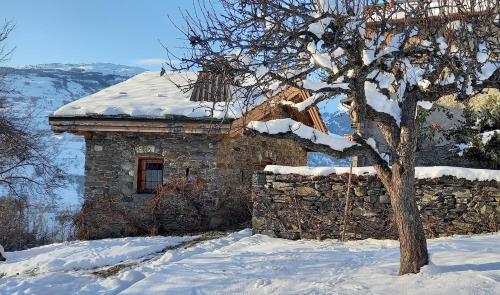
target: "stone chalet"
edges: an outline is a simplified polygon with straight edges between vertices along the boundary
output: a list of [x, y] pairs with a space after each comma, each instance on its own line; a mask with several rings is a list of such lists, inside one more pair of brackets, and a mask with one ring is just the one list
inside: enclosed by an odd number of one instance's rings
[[[145, 72], [123, 82], [63, 106], [52, 114], [49, 119], [53, 131], [58, 133], [65, 132], [84, 136], [86, 144], [84, 202], [77, 226], [80, 238], [96, 238], [171, 232], [190, 232], [231, 227], [250, 220], [250, 187], [253, 173], [262, 169], [269, 164], [297, 166], [307, 165], [307, 150], [290, 140], [265, 138], [259, 135], [243, 135], [244, 127], [251, 120], [263, 121], [280, 118], [291, 118], [324, 132], [328, 132], [317, 108], [311, 108], [307, 113], [300, 113], [275, 101], [284, 99], [294, 102], [300, 102], [307, 98], [308, 94], [300, 90], [289, 88], [271, 97], [258, 96], [251, 100], [233, 99], [230, 87], [223, 85], [221, 77], [206, 72], [194, 73], [168, 73], [162, 77], [156, 72]], [[184, 91], [176, 86], [188, 80], [197, 81], [192, 91]], [[162, 187], [162, 194], [155, 194], [157, 187]]]

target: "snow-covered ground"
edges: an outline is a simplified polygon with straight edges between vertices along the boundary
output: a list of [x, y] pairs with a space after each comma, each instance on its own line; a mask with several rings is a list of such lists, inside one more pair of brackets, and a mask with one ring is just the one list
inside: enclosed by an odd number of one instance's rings
[[23, 274], [77, 270], [84, 270], [93, 269], [105, 266], [114, 265], [122, 262], [140, 258], [161, 251], [167, 247], [177, 245], [182, 242], [189, 241], [193, 239], [192, 237], [152, 237], [148, 238], [135, 238], [107, 239], [91, 241], [84, 241], [57, 243], [7, 254], [9, 260], [2, 265], [1, 272], [6, 276], [14, 276], [17, 274]]
[[[335, 240], [317, 241], [293, 241], [271, 238], [260, 235], [251, 236], [251, 230], [243, 230], [224, 237], [198, 243], [186, 248], [181, 247], [159, 254], [160, 250], [187, 241], [188, 237], [181, 238], [167, 237], [115, 239], [89, 242], [77, 242], [51, 245], [18, 252], [7, 253], [8, 262], [0, 265], [0, 272], [9, 274], [0, 280], [0, 294], [215, 294], [474, 294], [500, 294], [500, 233], [485, 235], [452, 237], [429, 240], [429, 247], [432, 263], [422, 269], [421, 274], [398, 277], [399, 254], [398, 241], [382, 240], [353, 241], [344, 243]], [[94, 268], [132, 262], [136, 263], [107, 278], [92, 274]], [[16, 276], [16, 272], [25, 273]]]

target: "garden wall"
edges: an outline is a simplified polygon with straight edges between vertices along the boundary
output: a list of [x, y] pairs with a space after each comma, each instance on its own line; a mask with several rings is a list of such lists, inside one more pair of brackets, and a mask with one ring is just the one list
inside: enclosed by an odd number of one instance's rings
[[[318, 176], [291, 174], [276, 174], [272, 172], [258, 172], [253, 177], [253, 216], [252, 221], [254, 233], [289, 239], [320, 239], [340, 237], [346, 198], [348, 174], [333, 174]], [[492, 171], [476, 169], [455, 168], [470, 179], [476, 172], [482, 175], [496, 175], [496, 180], [469, 180], [452, 176], [416, 179], [417, 198], [427, 238], [459, 234], [473, 234], [499, 231], [500, 220], [500, 171]], [[368, 238], [385, 239], [397, 239], [397, 230], [393, 222], [393, 214], [389, 197], [385, 189], [374, 173], [362, 174], [353, 176], [347, 230], [347, 238], [352, 239], [364, 239]], [[439, 171], [427, 169], [427, 174], [440, 175]]]

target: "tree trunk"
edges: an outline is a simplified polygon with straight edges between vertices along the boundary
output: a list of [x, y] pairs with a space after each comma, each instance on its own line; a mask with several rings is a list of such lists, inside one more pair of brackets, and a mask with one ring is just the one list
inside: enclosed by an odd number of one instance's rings
[[406, 98], [405, 104], [403, 104], [402, 109], [400, 135], [400, 140], [396, 150], [397, 157], [392, 166], [392, 175], [389, 183], [388, 192], [391, 198], [391, 203], [395, 216], [395, 222], [398, 229], [400, 245], [400, 275], [411, 273], [418, 273], [421, 267], [428, 264], [428, 256], [426, 240], [415, 195], [415, 163], [417, 140], [417, 133], [416, 110], [419, 94], [414, 92]]
[[414, 171], [408, 170], [401, 173], [402, 168], [398, 167], [393, 167], [392, 187], [388, 190], [391, 198], [391, 203], [395, 216], [395, 222], [398, 229], [400, 245], [400, 268], [399, 275], [411, 273], [418, 273], [421, 267], [428, 264], [428, 255], [425, 235], [418, 208], [416, 202], [414, 184]]

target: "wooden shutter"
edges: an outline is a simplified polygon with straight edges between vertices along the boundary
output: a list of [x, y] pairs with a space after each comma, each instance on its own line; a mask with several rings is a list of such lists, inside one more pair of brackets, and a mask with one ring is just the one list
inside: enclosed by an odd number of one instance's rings
[[147, 160], [145, 159], [139, 159], [138, 168], [138, 192], [144, 192], [145, 188], [146, 167]]

